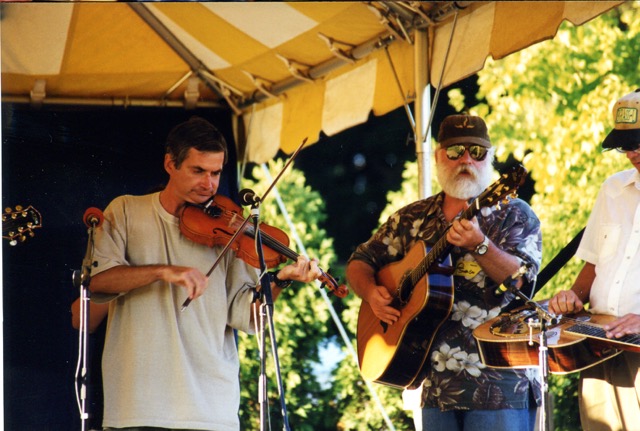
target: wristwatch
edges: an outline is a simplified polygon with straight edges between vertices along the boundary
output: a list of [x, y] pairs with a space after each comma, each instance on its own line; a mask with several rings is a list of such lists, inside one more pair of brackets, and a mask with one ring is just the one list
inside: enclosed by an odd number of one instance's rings
[[474, 253], [479, 255], [483, 255], [488, 251], [489, 243], [489, 239], [485, 234], [484, 239], [484, 240], [475, 247]]

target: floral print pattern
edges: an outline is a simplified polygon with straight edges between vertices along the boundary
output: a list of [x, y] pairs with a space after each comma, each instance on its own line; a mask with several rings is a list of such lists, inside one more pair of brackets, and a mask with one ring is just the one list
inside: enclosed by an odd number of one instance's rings
[[[426, 407], [438, 407], [442, 410], [463, 409], [485, 409], [528, 408], [531, 388], [538, 401], [540, 396], [539, 385], [535, 383], [530, 370], [500, 369], [487, 367], [481, 362], [476, 342], [472, 335], [473, 329], [504, 311], [518, 305], [512, 292], [501, 295], [494, 294], [498, 284], [485, 275], [470, 252], [452, 246], [450, 253], [454, 268], [454, 302], [452, 311], [434, 338], [423, 383], [423, 402]], [[362, 260], [378, 270], [388, 264], [402, 259], [419, 240], [431, 247], [446, 233], [448, 225], [441, 210], [444, 194], [440, 193], [429, 198], [415, 202], [401, 209], [391, 216], [369, 240], [358, 247], [349, 260]], [[526, 294], [531, 295], [542, 256], [542, 244], [539, 220], [528, 205], [520, 199], [513, 199], [506, 205], [482, 208], [477, 217], [482, 231], [503, 250], [519, 258], [529, 269], [523, 278], [524, 284], [521, 289]]]

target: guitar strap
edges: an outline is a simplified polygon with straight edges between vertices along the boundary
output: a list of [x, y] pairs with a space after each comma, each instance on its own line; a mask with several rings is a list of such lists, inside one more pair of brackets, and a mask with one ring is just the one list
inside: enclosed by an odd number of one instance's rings
[[561, 269], [576, 252], [585, 229], [584, 227], [576, 235], [545, 267], [539, 272], [532, 297]]

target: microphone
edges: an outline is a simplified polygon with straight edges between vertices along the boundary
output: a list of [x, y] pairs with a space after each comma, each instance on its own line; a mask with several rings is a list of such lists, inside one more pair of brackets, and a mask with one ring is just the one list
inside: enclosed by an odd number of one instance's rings
[[504, 294], [507, 291], [513, 288], [519, 279], [526, 273], [529, 268], [529, 264], [524, 264], [514, 273], [510, 275], [495, 289], [494, 293], [496, 296]]
[[239, 192], [239, 198], [241, 205], [248, 206], [252, 206], [260, 203], [261, 199], [255, 192], [250, 189], [244, 189]]
[[83, 218], [84, 223], [90, 228], [95, 227], [100, 227], [104, 220], [104, 215], [100, 209], [93, 207], [89, 207], [85, 212]]

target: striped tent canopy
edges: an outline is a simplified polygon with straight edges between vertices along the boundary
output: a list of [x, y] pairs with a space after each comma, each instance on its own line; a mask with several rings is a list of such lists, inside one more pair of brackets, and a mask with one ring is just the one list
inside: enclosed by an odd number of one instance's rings
[[557, 2], [370, 2], [201, 2], [105, 3], [101, 2], [45, 3], [5, 3], [1, 5], [2, 67], [2, 101], [40, 106], [53, 104], [168, 107], [212, 107], [232, 110], [240, 139], [250, 161], [263, 162], [273, 157], [280, 148], [289, 154], [307, 137], [310, 143], [318, 140], [322, 131], [329, 136], [366, 121], [371, 112], [379, 116], [416, 99], [428, 84], [445, 87], [482, 69], [488, 56], [497, 59], [553, 36], [564, 19], [578, 26], [622, 2], [561, 1]]

